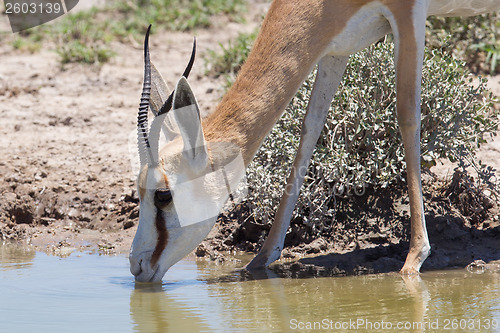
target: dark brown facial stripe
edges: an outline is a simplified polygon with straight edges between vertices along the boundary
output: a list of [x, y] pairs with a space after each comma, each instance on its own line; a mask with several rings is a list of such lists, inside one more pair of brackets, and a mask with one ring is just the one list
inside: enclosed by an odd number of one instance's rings
[[165, 173], [163, 173], [163, 176], [166, 188], [169, 188], [169, 182], [167, 177]]
[[163, 251], [166, 247], [168, 242], [168, 232], [166, 228], [165, 222], [160, 209], [157, 209], [155, 224], [158, 233], [158, 237], [156, 246], [151, 259], [151, 267], [155, 266], [161, 255]]

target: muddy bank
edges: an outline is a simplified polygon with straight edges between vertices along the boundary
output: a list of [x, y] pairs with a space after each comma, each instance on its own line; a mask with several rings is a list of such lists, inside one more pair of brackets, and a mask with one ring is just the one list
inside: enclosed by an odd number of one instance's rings
[[[20, 180], [10, 175], [2, 184], [2, 201], [0, 205], [0, 232], [4, 240], [27, 242], [34, 245], [37, 249], [61, 254], [75, 249], [105, 253], [127, 253], [138, 222], [138, 201], [133, 180], [121, 186], [111, 186], [113, 190], [83, 191], [74, 185], [40, 186], [39, 182], [49, 175]], [[287, 237], [281, 263], [271, 269], [279, 275], [292, 276], [311, 274], [322, 276], [359, 274], [397, 271], [402, 267], [409, 245], [409, 204], [405, 183], [396, 187], [377, 191], [370, 190], [363, 196], [337, 198], [337, 218], [329, 224], [329, 228], [315, 232], [307, 225], [293, 221]], [[481, 192], [467, 186], [468, 182], [467, 176], [457, 173], [454, 178], [445, 181], [429, 176], [424, 185], [426, 216], [432, 251], [422, 270], [428, 270], [463, 267], [477, 260], [492, 262], [500, 260], [500, 222], [498, 206]], [[197, 257], [222, 262], [230, 260], [235, 252], [256, 253], [262, 244], [270, 228], [270, 224], [255, 220], [244, 202], [232, 210], [220, 216], [218, 222], [208, 237], [194, 252]]]

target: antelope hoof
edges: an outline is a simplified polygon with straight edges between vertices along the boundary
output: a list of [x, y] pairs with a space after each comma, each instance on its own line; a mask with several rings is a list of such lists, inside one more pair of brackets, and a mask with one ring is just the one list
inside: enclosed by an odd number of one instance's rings
[[420, 274], [419, 269], [418, 269], [414, 267], [407, 267], [406, 263], [403, 268], [400, 270], [400, 274], [404, 276], [417, 276]]
[[259, 254], [251, 260], [246, 266], [245, 269], [250, 271], [255, 270], [260, 270], [266, 268], [266, 258], [260, 254]]
[[424, 262], [430, 254], [430, 245], [426, 242], [421, 246], [417, 247], [413, 247], [409, 252], [404, 265], [400, 272], [403, 275], [410, 276], [414, 276], [419, 274], [420, 268]]
[[275, 261], [280, 258], [281, 254], [281, 250], [278, 246], [271, 251], [271, 253], [267, 253], [267, 251], [263, 251], [259, 252], [245, 268], [250, 271], [253, 270], [258, 270], [266, 268], [268, 266]]

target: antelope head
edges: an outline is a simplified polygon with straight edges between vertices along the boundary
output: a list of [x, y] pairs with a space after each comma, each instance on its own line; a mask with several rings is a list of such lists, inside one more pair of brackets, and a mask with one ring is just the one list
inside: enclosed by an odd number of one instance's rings
[[[195, 45], [188, 65], [183, 75], [177, 83], [174, 91], [167, 98], [168, 92], [166, 84], [159, 73], [150, 61], [148, 44], [150, 27], [146, 34], [144, 46], [145, 72], [143, 88], [138, 116], [138, 147], [141, 166], [137, 182], [140, 205], [139, 223], [129, 256], [131, 273], [135, 276], [137, 281], [150, 282], [160, 281], [168, 269], [197, 247], [208, 234], [215, 223], [218, 215], [233, 189], [237, 188], [239, 180], [244, 176], [244, 164], [238, 147], [232, 144], [220, 142], [207, 142], [204, 137], [199, 108], [187, 78], [194, 62]], [[148, 131], [148, 108], [154, 116]], [[160, 144], [160, 136], [165, 138], [166, 143]]]

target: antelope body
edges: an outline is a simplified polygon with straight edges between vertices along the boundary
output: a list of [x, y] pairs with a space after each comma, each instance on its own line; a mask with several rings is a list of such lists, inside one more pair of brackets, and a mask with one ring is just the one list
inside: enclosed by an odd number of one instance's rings
[[[390, 32], [394, 33], [398, 120], [404, 144], [411, 215], [411, 232], [410, 249], [401, 272], [405, 274], [416, 274], [431, 251], [425, 225], [420, 172], [420, 87], [425, 35], [425, 20], [430, 15], [453, 16], [469, 16], [500, 10], [500, 0], [309, 0], [297, 1], [275, 0], [271, 5], [251, 53], [232, 87], [221, 101], [215, 112], [202, 121], [194, 95], [187, 81], [188, 69], [168, 98], [166, 85], [154, 66], [149, 66], [149, 53], [146, 36], [145, 51], [145, 81], [139, 114], [138, 129], [141, 170], [138, 179], [140, 206], [139, 226], [130, 253], [131, 271], [138, 281], [159, 281], [170, 267], [189, 253], [205, 238], [215, 223], [220, 209], [244, 176], [244, 170], [302, 83], [318, 63], [318, 72], [303, 124], [300, 145], [288, 179], [287, 190], [283, 196], [270, 233], [258, 255], [247, 266], [248, 270], [265, 267], [280, 257], [286, 233], [304, 176], [297, 172], [308, 165], [313, 150], [325, 122], [328, 109], [342, 77], [349, 56], [375, 42]], [[146, 128], [148, 105], [155, 115], [149, 134]], [[168, 142], [160, 149], [158, 142], [162, 132]]]

